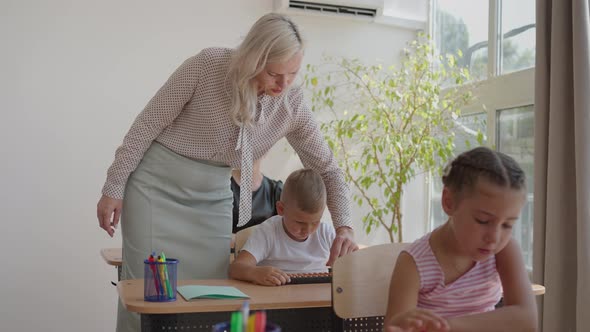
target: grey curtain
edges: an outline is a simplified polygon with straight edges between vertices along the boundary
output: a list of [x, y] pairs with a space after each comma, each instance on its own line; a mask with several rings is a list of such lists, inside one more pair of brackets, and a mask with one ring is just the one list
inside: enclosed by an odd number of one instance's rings
[[533, 281], [546, 285], [546, 293], [540, 303], [542, 331], [551, 332], [590, 332], [590, 81], [589, 0], [537, 0], [536, 5], [537, 10], [535, 92], [535, 192], [534, 250]]

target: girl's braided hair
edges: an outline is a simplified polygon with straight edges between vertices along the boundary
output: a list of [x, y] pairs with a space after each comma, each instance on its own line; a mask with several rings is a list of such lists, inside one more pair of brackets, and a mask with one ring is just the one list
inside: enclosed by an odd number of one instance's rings
[[472, 190], [479, 177], [482, 177], [495, 184], [517, 190], [525, 188], [525, 173], [516, 161], [511, 157], [501, 152], [494, 151], [486, 147], [478, 147], [461, 154], [445, 167], [442, 179], [444, 185], [453, 191], [459, 193], [466, 189]]

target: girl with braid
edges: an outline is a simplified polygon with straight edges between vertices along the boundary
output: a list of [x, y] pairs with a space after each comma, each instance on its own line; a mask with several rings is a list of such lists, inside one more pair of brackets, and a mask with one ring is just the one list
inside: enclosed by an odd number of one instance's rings
[[[442, 180], [444, 185], [441, 202], [448, 219], [446, 223], [416, 241], [401, 253], [396, 262], [389, 289], [389, 299], [384, 332], [457, 331], [535, 331], [537, 327], [537, 308], [519, 247], [512, 235], [512, 228], [518, 219], [526, 199], [525, 174], [517, 162], [507, 155], [481, 146], [460, 155], [446, 167]], [[494, 308], [502, 296], [504, 305], [500, 308]]]

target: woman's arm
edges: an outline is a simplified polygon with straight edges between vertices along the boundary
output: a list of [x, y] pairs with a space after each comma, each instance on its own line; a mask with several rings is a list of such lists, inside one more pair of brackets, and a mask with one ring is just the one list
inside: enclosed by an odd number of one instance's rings
[[514, 239], [512, 238], [506, 247], [496, 255], [496, 264], [498, 272], [500, 276], [503, 288], [504, 306], [493, 311], [455, 318], [449, 320], [452, 332], [473, 331], [483, 332], [490, 331], [537, 331], [537, 309], [535, 299], [531, 288], [531, 284], [527, 275], [524, 262], [518, 245]]
[[100, 226], [112, 237], [118, 224], [123, 205], [122, 201], [126, 183], [130, 174], [135, 170], [149, 146], [159, 135], [180, 113], [194, 93], [198, 79], [198, 73], [200, 66], [200, 54], [185, 61], [171, 76], [150, 101], [143, 111], [138, 115], [125, 137], [122, 144], [116, 151], [114, 160], [107, 172], [107, 178], [102, 190], [102, 196], [97, 205], [97, 216]]
[[327, 206], [331, 215], [337, 235], [331, 250], [331, 255], [328, 263], [331, 264], [338, 257], [358, 249], [358, 247], [354, 241], [354, 233], [352, 228], [350, 192], [343, 173], [339, 167], [311, 112], [304, 102], [302, 91], [295, 87], [289, 96], [289, 103], [291, 107], [292, 123], [290, 131], [286, 136], [287, 140], [297, 153], [305, 167], [313, 169], [321, 175], [327, 190]]
[[333, 220], [334, 228], [337, 229], [342, 226], [352, 227], [350, 192], [342, 171], [339, 166], [321, 132], [319, 126], [313, 117], [311, 112], [303, 100], [303, 94], [299, 88], [293, 88], [289, 96], [289, 103], [292, 115], [290, 132], [285, 136], [289, 143], [294, 149], [298, 155], [304, 167], [313, 169], [321, 175], [326, 187], [327, 193], [327, 205]]
[[102, 193], [110, 198], [122, 199], [127, 180], [131, 172], [133, 172], [152, 143], [166, 127], [170, 125], [182, 111], [185, 105], [192, 97], [197, 85], [202, 61], [206, 55], [204, 51], [186, 60], [169, 78], [149, 102], [141, 113], [137, 116], [125, 137], [122, 144], [116, 151], [114, 160], [107, 173], [107, 178]]

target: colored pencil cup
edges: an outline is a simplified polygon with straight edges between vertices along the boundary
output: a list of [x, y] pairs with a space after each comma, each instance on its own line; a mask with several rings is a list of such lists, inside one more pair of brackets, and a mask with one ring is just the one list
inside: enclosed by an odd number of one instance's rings
[[[213, 325], [212, 330], [212, 332], [230, 332], [230, 323], [228, 322], [224, 322]], [[281, 328], [277, 325], [272, 323], [267, 323], [266, 326], [265, 332], [281, 332]]]
[[165, 262], [150, 262], [148, 259], [144, 260], [144, 300], [151, 302], [170, 302], [176, 300], [177, 288], [177, 272], [178, 260], [173, 258], [167, 258]]

